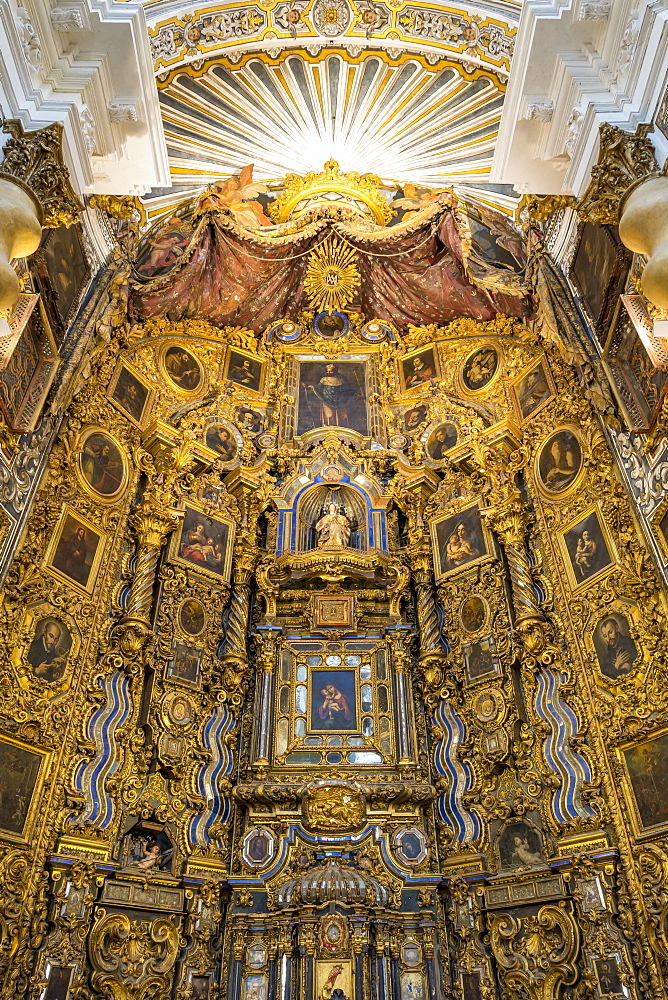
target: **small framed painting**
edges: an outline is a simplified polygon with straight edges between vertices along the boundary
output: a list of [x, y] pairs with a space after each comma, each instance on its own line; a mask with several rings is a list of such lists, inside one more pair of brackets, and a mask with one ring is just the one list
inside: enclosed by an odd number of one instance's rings
[[192, 351], [179, 344], [169, 344], [160, 352], [160, 363], [164, 374], [171, 383], [183, 393], [191, 394], [201, 390], [205, 382], [204, 368]]
[[400, 371], [402, 392], [426, 385], [439, 375], [434, 347], [427, 347], [400, 359]]
[[548, 497], [562, 496], [573, 491], [579, 484], [584, 464], [582, 449], [578, 435], [570, 428], [563, 427], [556, 430], [541, 446], [535, 465], [535, 474], [540, 490]]
[[201, 660], [204, 652], [200, 649], [177, 641], [174, 646], [173, 655], [167, 666], [166, 679], [181, 682], [194, 686], [198, 684]]
[[356, 672], [354, 669], [331, 669], [327, 670], [311, 669], [309, 678], [310, 688], [310, 727], [313, 732], [353, 732], [358, 730], [358, 722]]
[[541, 357], [531, 368], [520, 375], [515, 381], [512, 386], [513, 399], [518, 419], [522, 423], [534, 416], [546, 406], [555, 395], [554, 384], [545, 359]]
[[615, 567], [617, 559], [613, 543], [608, 531], [599, 516], [597, 509], [593, 508], [584, 516], [580, 515], [560, 533], [559, 538], [563, 554], [569, 573], [570, 582], [574, 592], [580, 591], [600, 579]]
[[481, 392], [489, 387], [500, 368], [500, 360], [497, 348], [491, 345], [485, 345], [472, 353], [464, 362], [461, 373], [461, 382], [466, 392], [471, 393]]
[[230, 348], [227, 357], [224, 378], [245, 390], [260, 394], [263, 392], [265, 364], [254, 355], [236, 348]]
[[141, 376], [137, 370], [126, 361], [120, 361], [116, 368], [110, 384], [107, 396], [117, 409], [139, 428], [143, 428], [150, 410], [154, 394], [148, 382]]
[[45, 567], [50, 573], [68, 584], [88, 593], [92, 591], [103, 553], [106, 535], [86, 518], [70, 507], [66, 506], [49, 544], [45, 559]]
[[14, 837], [23, 838], [28, 836], [34, 815], [39, 806], [39, 794], [43, 780], [46, 751], [38, 750], [9, 736], [0, 735], [0, 772], [4, 776], [0, 788], [0, 830]]
[[628, 779], [628, 790], [633, 808], [633, 812], [639, 832], [649, 830], [668, 829], [668, 784], [665, 779], [668, 768], [668, 732], [664, 731], [650, 738], [625, 747], [618, 751], [622, 757]]
[[219, 582], [229, 582], [234, 534], [234, 524], [219, 515], [211, 515], [201, 508], [188, 503], [184, 510], [184, 516], [181, 528], [173, 533], [170, 549], [170, 559]]
[[117, 439], [101, 427], [88, 427], [82, 433], [76, 447], [77, 464], [75, 468], [80, 481], [86, 493], [102, 503], [116, 503], [122, 496], [128, 483], [128, 458], [124, 448]]
[[476, 503], [456, 513], [448, 514], [432, 520], [430, 524], [437, 582], [458, 572], [467, 570], [493, 554], [493, 541], [488, 528], [483, 524], [479, 505]]

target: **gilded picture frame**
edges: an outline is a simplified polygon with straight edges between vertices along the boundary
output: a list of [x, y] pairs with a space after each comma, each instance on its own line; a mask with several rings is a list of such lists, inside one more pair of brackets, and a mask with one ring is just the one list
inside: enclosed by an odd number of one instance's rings
[[[0, 733], [0, 768], [4, 776], [2, 795], [0, 799], [0, 838], [11, 841], [25, 843], [29, 841], [36, 817], [40, 809], [41, 793], [47, 772], [49, 751], [35, 746], [4, 733]], [[16, 776], [16, 787], [12, 790], [10, 780], [11, 776]]]
[[[43, 565], [45, 570], [60, 581], [86, 595], [92, 593], [105, 548], [107, 533], [96, 526], [87, 518], [70, 505], [66, 503], [46, 549]], [[82, 567], [86, 569], [85, 577], [77, 570], [75, 538], [80, 536], [79, 528], [84, 532], [81, 542], [82, 547], [86, 549]], [[98, 538], [92, 557], [88, 563], [88, 553], [91, 538]], [[72, 567], [73, 576], [64, 568], [65, 565]], [[68, 538], [73, 542], [66, 552]], [[61, 547], [63, 539], [66, 543]]]
[[[561, 424], [552, 430], [548, 436], [542, 439], [536, 451], [533, 463], [534, 480], [542, 496], [551, 501], [561, 502], [580, 488], [586, 471], [585, 446], [575, 425]], [[569, 458], [569, 450], [574, 452], [573, 458]], [[571, 470], [569, 462], [574, 462]], [[560, 447], [560, 456], [556, 451]]]
[[[447, 512], [432, 519], [430, 525], [435, 576], [436, 582], [461, 574], [467, 573], [474, 567], [494, 556], [494, 544], [492, 535], [480, 513], [480, 501], [476, 501], [454, 512]], [[458, 549], [453, 543], [456, 534], [462, 536]]]
[[[112, 505], [118, 503], [126, 492], [130, 476], [130, 462], [126, 449], [119, 439], [106, 428], [96, 425], [88, 425], [80, 434], [75, 447], [75, 472], [81, 489], [90, 497], [99, 503]], [[118, 483], [117, 487], [106, 493], [95, 488], [96, 481], [101, 486], [113, 487], [115, 479]], [[103, 453], [104, 439], [108, 441], [108, 449], [111, 453], [111, 457]], [[120, 470], [116, 467], [120, 464]]]
[[[594, 504], [579, 514], [559, 530], [557, 537], [563, 561], [566, 567], [568, 581], [574, 594], [580, 593], [606, 577], [619, 566], [618, 554], [609, 529], [599, 509], [598, 504]], [[592, 542], [595, 547], [593, 557], [587, 554], [587, 545], [591, 549]]]
[[556, 392], [554, 381], [545, 356], [541, 356], [522, 370], [511, 382], [511, 393], [514, 410], [519, 424], [523, 424], [529, 421], [545, 408], [555, 396]]
[[158, 366], [161, 374], [168, 385], [186, 398], [191, 398], [206, 389], [207, 381], [204, 365], [190, 345], [186, 346], [179, 341], [167, 341], [158, 348]]
[[107, 390], [106, 397], [130, 422], [140, 429], [144, 429], [152, 409], [155, 393], [149, 381], [137, 368], [124, 358], [120, 358], [116, 366]]
[[[47, 697], [53, 697], [67, 688], [73, 665], [81, 644], [80, 632], [74, 617], [46, 602], [39, 602], [26, 610], [20, 629], [18, 641], [11, 654], [12, 663], [18, 669], [27, 671], [32, 681], [37, 684], [47, 693]], [[57, 634], [46, 635], [46, 629], [55, 624], [58, 630]]]
[[637, 605], [621, 600], [615, 600], [591, 616], [584, 633], [585, 645], [591, 656], [600, 683], [616, 685], [637, 671], [648, 660], [648, 654], [642, 643], [639, 627], [640, 611]]
[[433, 379], [440, 377], [440, 371], [437, 344], [428, 344], [420, 347], [400, 357], [398, 363], [400, 389], [402, 393], [428, 386]]
[[[462, 362], [457, 372], [456, 379], [457, 388], [463, 395], [475, 397], [481, 396], [489, 392], [497, 382], [504, 367], [504, 360], [503, 353], [499, 344], [486, 343], [478, 346], [467, 355]], [[485, 369], [489, 369], [489, 360], [492, 351], [495, 355], [495, 367], [485, 382], [486, 373]], [[475, 380], [476, 368], [480, 368], [478, 386]]]
[[665, 781], [665, 774], [668, 767], [668, 728], [664, 726], [657, 731], [621, 745], [616, 750], [623, 778], [622, 787], [629, 810], [635, 835], [644, 839], [666, 833], [668, 829], [668, 785]]
[[[172, 533], [169, 550], [169, 560], [174, 563], [183, 566], [192, 572], [215, 581], [220, 585], [229, 584], [234, 541], [235, 526], [232, 520], [222, 516], [219, 512], [211, 513], [208, 507], [194, 502], [188, 502], [183, 505], [183, 519], [180, 526]], [[197, 525], [202, 525], [201, 531]]]
[[224, 380], [229, 381], [240, 391], [250, 393], [255, 396], [263, 396], [266, 380], [267, 362], [255, 354], [237, 347], [230, 346], [227, 351], [224, 364], [223, 375]]

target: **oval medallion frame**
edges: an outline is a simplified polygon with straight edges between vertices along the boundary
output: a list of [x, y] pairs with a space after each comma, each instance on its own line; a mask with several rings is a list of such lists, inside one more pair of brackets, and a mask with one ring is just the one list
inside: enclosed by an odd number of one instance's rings
[[[119, 502], [127, 490], [130, 477], [130, 462], [128, 454], [123, 444], [107, 429], [98, 425], [90, 425], [83, 429], [77, 440], [75, 451], [75, 473], [80, 486], [87, 495], [99, 503], [106, 504], [114, 504]], [[117, 451], [121, 462], [122, 468], [119, 484], [113, 493], [105, 494], [98, 491], [84, 473], [82, 462], [86, 453], [86, 444], [96, 435], [108, 439]], [[91, 461], [95, 461], [94, 456], [90, 455]]]

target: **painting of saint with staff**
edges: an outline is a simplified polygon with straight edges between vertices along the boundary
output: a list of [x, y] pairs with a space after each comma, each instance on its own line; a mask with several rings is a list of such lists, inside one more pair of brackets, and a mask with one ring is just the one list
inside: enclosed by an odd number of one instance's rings
[[364, 362], [343, 361], [339, 362], [309, 361], [300, 363], [299, 381], [300, 386], [297, 434], [299, 435], [316, 428], [329, 426], [347, 428], [364, 435], [368, 434], [365, 368]]

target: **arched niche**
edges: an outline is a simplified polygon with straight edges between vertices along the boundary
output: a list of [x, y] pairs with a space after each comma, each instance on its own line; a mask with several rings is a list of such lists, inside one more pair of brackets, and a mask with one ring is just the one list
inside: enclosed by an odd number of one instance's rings
[[348, 548], [361, 552], [367, 552], [370, 546], [371, 505], [368, 497], [359, 489], [347, 483], [320, 483], [305, 491], [299, 499], [297, 506], [296, 545], [295, 549], [298, 553], [318, 550], [318, 534], [316, 526], [331, 504], [335, 504], [338, 512], [348, 519], [350, 530]]

